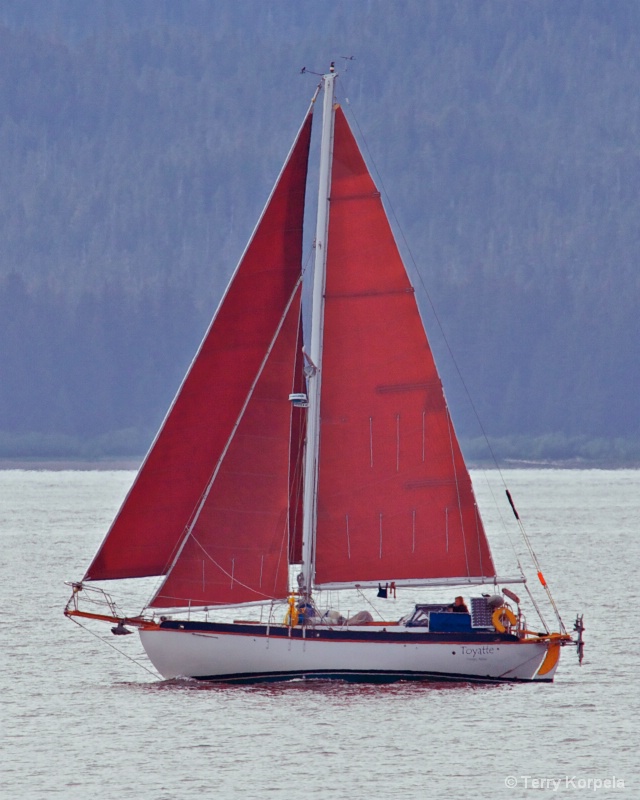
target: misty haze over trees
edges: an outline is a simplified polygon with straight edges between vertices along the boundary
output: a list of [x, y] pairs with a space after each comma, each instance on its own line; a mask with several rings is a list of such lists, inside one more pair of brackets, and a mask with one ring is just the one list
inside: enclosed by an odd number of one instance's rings
[[[418, 0], [299, 3], [282, 0], [92, 0], [4, 0], [0, 9], [0, 457], [100, 457], [144, 454], [204, 333], [273, 185], [318, 81], [299, 68], [322, 72], [334, 58], [341, 73], [338, 92], [374, 170], [411, 252], [408, 262], [462, 443], [473, 457], [480, 431], [458, 379], [459, 370], [497, 455], [518, 458], [587, 458], [622, 462], [640, 459], [639, 387], [640, 101], [640, 3], [586, 1]], [[433, 308], [449, 343], [444, 343]]]

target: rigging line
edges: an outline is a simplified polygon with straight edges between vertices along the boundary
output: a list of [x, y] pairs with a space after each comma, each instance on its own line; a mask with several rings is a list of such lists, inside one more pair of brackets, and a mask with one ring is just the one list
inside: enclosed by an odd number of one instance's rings
[[[491, 495], [494, 505], [498, 512], [503, 531], [514, 554], [517, 566], [521, 576], [525, 578], [525, 574], [519, 554], [503, 515], [502, 507], [498, 502], [493, 487], [492, 483], [488, 478], [485, 468], [482, 471], [485, 477], [485, 482]], [[518, 514], [516, 517], [518, 526], [523, 540], [536, 569], [540, 569], [538, 560], [534, 552], [523, 524]], [[534, 597], [525, 579], [524, 583], [533, 606], [541, 622], [548, 632], [549, 627], [539, 606]], [[549, 588], [545, 585], [546, 592], [559, 623], [563, 631], [566, 631], [565, 627]]]
[[[277, 581], [277, 577], [280, 572], [281, 566], [283, 559], [283, 551], [286, 555], [287, 589], [289, 588], [289, 557], [289, 534], [288, 530], [289, 524], [289, 514], [287, 510], [281, 538], [280, 539], [280, 548], [278, 552], [278, 557], [274, 573], [274, 585]], [[262, 585], [262, 566], [261, 569], [261, 573], [260, 588]], [[264, 564], [264, 553], [262, 559]], [[273, 593], [275, 595], [275, 585]], [[239, 583], [237, 579], [235, 583]]]
[[[292, 545], [300, 534], [298, 523], [298, 511], [302, 502], [301, 479], [303, 455], [304, 439], [304, 431], [300, 430], [299, 436], [296, 461], [293, 467], [294, 481], [290, 482], [288, 524], [289, 528], [289, 556], [296, 555], [292, 549]], [[291, 514], [294, 514], [293, 525], [293, 530], [291, 530]], [[298, 562], [290, 560], [289, 566]]]
[[[502, 507], [498, 502], [494, 492], [492, 482], [488, 479], [485, 468], [483, 471], [486, 484], [488, 488], [499, 516], [503, 531], [514, 554], [518, 569], [522, 578], [525, 578], [525, 574], [519, 554], [503, 515]], [[549, 627], [539, 606], [525, 579], [524, 584], [533, 606], [543, 626], [549, 632]], [[526, 531], [518, 516], [518, 526], [522, 537], [531, 556], [531, 548]], [[550, 596], [550, 590], [547, 590], [547, 594], [553, 607], [559, 622], [563, 630], [565, 630], [564, 624], [555, 605], [554, 599]], [[534, 552], [532, 559], [535, 565], [536, 558]]]
[[480, 571], [484, 576], [484, 570], [482, 560], [482, 547], [480, 531], [481, 523], [481, 519], [477, 503], [474, 496], [474, 502], [473, 506], [474, 510], [475, 525], [476, 531], [476, 543], [478, 550]]
[[486, 468], [482, 468], [483, 477], [492, 499], [494, 506], [497, 511], [503, 531], [506, 535], [508, 542], [512, 549], [519, 569], [522, 576], [524, 577], [524, 573], [518, 552], [516, 548], [505, 520], [503, 513], [503, 505], [498, 502], [492, 483], [489, 479]]
[[225, 576], [231, 579], [233, 583], [256, 594], [261, 596], [265, 599], [259, 602], [266, 602], [274, 600], [273, 596], [264, 593], [240, 581], [234, 573], [227, 570], [211, 556], [192, 531], [190, 537], [197, 546], [201, 549], [203, 553], [215, 567], [221, 571]]
[[200, 605], [186, 605], [182, 602], [182, 598], [178, 598], [167, 595], [162, 596], [181, 602], [182, 604], [169, 605], [161, 607], [162, 616], [178, 614], [184, 614], [186, 608], [189, 612], [189, 614], [205, 614], [207, 622], [209, 614], [213, 614], [222, 611], [234, 611], [242, 609], [257, 608], [262, 608], [272, 604], [278, 604], [284, 607], [287, 602], [287, 598], [269, 598], [265, 600], [258, 600], [243, 602], [229, 602], [216, 604]]
[[464, 523], [464, 518], [460, 493], [458, 473], [456, 465], [455, 455], [453, 441], [453, 427], [448, 408], [445, 407], [445, 413], [447, 422], [452, 463], [454, 474], [458, 511], [460, 522], [467, 574], [469, 577], [471, 574], [467, 550], [466, 535]]
[[363, 592], [361, 588], [356, 588], [358, 595], [362, 598], [365, 603], [369, 605], [382, 622], [385, 618], [380, 611]]
[[535, 599], [526, 581], [524, 585], [529, 596], [530, 600], [544, 627], [547, 633], [550, 631], [549, 626], [548, 626], [541, 610]]
[[[220, 455], [208, 482], [191, 517], [185, 533], [165, 576], [166, 581], [176, 564], [184, 548], [192, 533], [207, 500], [220, 469], [233, 440], [269, 358], [284, 324], [290, 308], [296, 297], [302, 280], [301, 274], [295, 283], [290, 297], [284, 309], [279, 323], [256, 375], [228, 439]], [[161, 584], [159, 591], [163, 588]]]
[[546, 593], [562, 631], [566, 633], [566, 629], [550, 589], [543, 575], [540, 563], [534, 550], [521, 519], [516, 509], [510, 493], [506, 488], [506, 494], [513, 512], [518, 524], [521, 534], [537, 572], [537, 576]]
[[304, 260], [301, 270], [303, 277], [307, 271], [308, 272], [314, 254], [315, 248], [315, 241], [310, 244], [307, 255]]
[[72, 621], [84, 630], [94, 636], [107, 646], [110, 647], [118, 653], [126, 658], [136, 665], [150, 674], [156, 679], [161, 678], [158, 673], [155, 673], [143, 664], [137, 661], [132, 657], [112, 644], [112, 643], [96, 633], [73, 617], [69, 617]]

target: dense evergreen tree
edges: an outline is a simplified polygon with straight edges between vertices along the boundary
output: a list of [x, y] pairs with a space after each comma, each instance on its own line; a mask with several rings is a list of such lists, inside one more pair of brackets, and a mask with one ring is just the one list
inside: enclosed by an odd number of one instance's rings
[[[341, 63], [340, 93], [388, 193], [388, 202], [412, 251], [409, 263], [460, 431], [472, 450], [478, 431], [448, 356], [449, 345], [485, 428], [506, 455], [636, 458], [640, 455], [638, 402], [639, 274], [637, 269], [640, 108], [640, 7], [633, 0], [518, 3], [499, 0], [369, 0], [320, 4], [248, 0], [93, 0], [5, 0], [0, 9], [0, 337], [0, 455], [142, 453], [169, 404], [271, 188], [314, 87], [314, 78], [297, 75], [301, 66], [321, 71], [333, 57]], [[431, 303], [442, 323], [448, 344], [443, 343]]]

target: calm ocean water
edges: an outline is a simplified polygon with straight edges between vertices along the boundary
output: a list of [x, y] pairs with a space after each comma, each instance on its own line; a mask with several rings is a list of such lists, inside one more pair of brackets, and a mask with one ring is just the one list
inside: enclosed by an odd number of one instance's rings
[[[579, 611], [586, 615], [585, 663], [579, 668], [574, 650], [564, 649], [555, 684], [487, 686], [406, 684], [376, 687], [324, 682], [232, 687], [161, 681], [61, 615], [68, 593], [62, 581], [81, 577], [133, 478], [132, 471], [0, 471], [0, 596], [2, 731], [0, 797], [28, 800], [52, 797], [157, 800], [218, 797], [224, 800], [383, 798], [495, 798], [543, 796], [640, 796], [638, 649], [633, 622], [640, 604], [639, 566], [640, 471], [513, 470], [504, 473], [568, 628]], [[493, 530], [502, 528], [491, 497], [496, 496], [508, 520], [497, 473], [474, 473], [474, 483], [495, 550]], [[99, 627], [95, 631], [146, 665], [137, 636], [115, 638]], [[500, 570], [514, 567], [508, 550], [496, 554]], [[413, 599], [398, 592], [397, 616], [409, 608]]]

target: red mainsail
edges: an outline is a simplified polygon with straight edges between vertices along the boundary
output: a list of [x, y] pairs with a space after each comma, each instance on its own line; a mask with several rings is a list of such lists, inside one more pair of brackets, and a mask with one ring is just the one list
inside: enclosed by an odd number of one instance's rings
[[377, 581], [430, 580], [442, 578], [493, 577], [495, 571], [470, 479], [454, 431], [414, 295], [379, 196], [341, 108], [336, 109], [324, 321], [315, 585]]
[[[96, 580], [139, 577], [165, 574], [182, 543], [221, 457], [231, 438], [232, 432], [295, 291], [301, 272], [303, 216], [311, 123], [310, 113], [306, 118], [255, 231], [186, 377], [132, 487], [102, 545], [87, 571], [84, 580]], [[286, 467], [281, 479], [287, 495], [289, 475]], [[289, 414], [288, 397], [283, 398]], [[297, 317], [292, 329], [297, 330]]]

